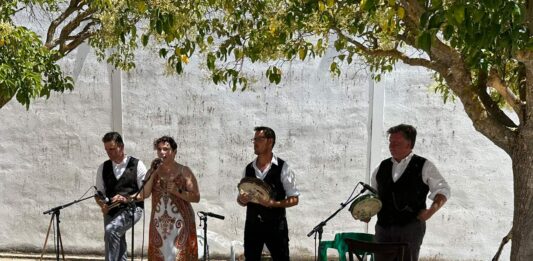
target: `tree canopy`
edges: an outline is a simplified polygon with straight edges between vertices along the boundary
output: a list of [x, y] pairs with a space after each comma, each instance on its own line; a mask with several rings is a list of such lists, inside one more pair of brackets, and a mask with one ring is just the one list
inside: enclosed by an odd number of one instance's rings
[[[278, 83], [282, 80], [281, 64], [296, 59], [303, 60], [323, 55], [328, 48], [334, 47], [337, 53], [330, 66], [331, 73], [340, 73], [342, 63], [351, 64], [357, 59], [364, 59], [377, 81], [399, 61], [409, 65], [424, 67], [433, 71], [440, 92], [445, 100], [451, 97], [459, 99], [476, 129], [509, 154], [512, 158], [515, 183], [515, 204], [512, 260], [525, 260], [533, 255], [533, 225], [526, 220], [533, 215], [533, 166], [533, 86], [533, 0], [243, 0], [4, 0], [0, 5], [0, 107], [13, 98], [27, 106], [34, 97], [49, 96], [50, 92], [73, 89], [72, 79], [62, 73], [57, 61], [75, 49], [83, 42], [88, 42], [100, 58], [126, 71], [135, 66], [135, 49], [148, 45], [157, 46], [158, 52], [177, 73], [182, 73], [192, 56], [198, 54], [208, 68], [215, 83], [229, 84], [234, 89], [247, 87], [248, 79], [242, 72], [243, 64], [259, 62], [269, 64], [266, 75], [271, 82]], [[41, 37], [28, 28], [16, 23], [17, 17], [45, 13], [50, 19], [46, 34]], [[514, 122], [503, 110], [505, 106], [519, 119]]]

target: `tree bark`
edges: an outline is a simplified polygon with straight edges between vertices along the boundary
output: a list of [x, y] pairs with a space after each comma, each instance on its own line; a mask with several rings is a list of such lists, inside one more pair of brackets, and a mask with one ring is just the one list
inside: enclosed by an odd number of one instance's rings
[[525, 100], [522, 105], [524, 113], [522, 121], [520, 125], [511, 157], [513, 162], [514, 188], [514, 206], [513, 229], [513, 239], [511, 251], [511, 260], [516, 261], [528, 261], [533, 260], [533, 51], [524, 51], [518, 55], [518, 59], [525, 64], [526, 74]]
[[514, 182], [514, 205], [512, 245], [511, 250], [511, 260], [516, 261], [529, 261], [533, 260], [533, 174], [533, 129], [531, 124], [527, 124], [518, 135], [512, 157]]

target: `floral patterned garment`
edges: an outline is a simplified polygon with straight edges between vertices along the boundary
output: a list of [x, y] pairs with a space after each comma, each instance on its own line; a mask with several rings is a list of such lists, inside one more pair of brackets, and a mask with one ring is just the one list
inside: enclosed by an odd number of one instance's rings
[[188, 202], [172, 194], [166, 192], [166, 188], [167, 182], [177, 182], [171, 178], [169, 181], [157, 176], [152, 189], [152, 208], [149, 235], [148, 260], [153, 261], [181, 261], [198, 260], [198, 251], [196, 229], [194, 212], [190, 202]]

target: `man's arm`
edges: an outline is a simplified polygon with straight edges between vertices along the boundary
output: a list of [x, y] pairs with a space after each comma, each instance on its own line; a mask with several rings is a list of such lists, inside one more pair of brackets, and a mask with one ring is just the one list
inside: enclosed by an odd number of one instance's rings
[[297, 196], [290, 196], [280, 201], [270, 200], [260, 201], [259, 203], [264, 206], [266, 207], [275, 208], [288, 208], [294, 206], [296, 206], [299, 202], [299, 197]]
[[432, 217], [442, 206], [446, 203], [447, 199], [444, 195], [440, 194], [437, 194], [434, 199], [433, 203], [431, 204], [430, 208], [423, 210], [419, 213], [418, 218], [420, 220], [425, 221]]
[[[105, 187], [103, 181], [103, 164], [101, 164], [97, 170], [95, 185], [96, 189], [105, 195]], [[97, 197], [95, 197], [95, 200], [96, 202], [99, 206], [103, 214], [107, 214], [108, 210], [108, 207], [106, 203], [102, 200]]]
[[[251, 199], [251, 198], [247, 193], [241, 194], [240, 191], [237, 197], [237, 200], [236, 200], [239, 205], [243, 207], [246, 207], [248, 203]], [[242, 174], [242, 178], [244, 178], [246, 175], [246, 168], [245, 168]]]
[[451, 188], [435, 166], [430, 160], [426, 160], [422, 169], [422, 176], [424, 183], [428, 185], [430, 193], [429, 198], [433, 200], [433, 202], [429, 208], [421, 211], [418, 216], [419, 220], [425, 221], [432, 217], [447, 201], [451, 194]]

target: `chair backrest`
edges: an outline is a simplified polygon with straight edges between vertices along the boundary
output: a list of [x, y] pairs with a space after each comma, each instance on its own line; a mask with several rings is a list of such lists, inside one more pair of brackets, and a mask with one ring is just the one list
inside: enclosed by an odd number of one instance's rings
[[408, 249], [408, 243], [384, 242], [379, 243], [377, 242], [370, 242], [357, 240], [346, 238], [345, 242], [348, 247], [349, 256], [349, 260], [353, 261], [353, 255], [355, 255], [359, 261], [363, 261], [364, 256], [360, 255], [361, 251], [373, 253], [377, 255], [385, 255], [398, 258], [397, 260], [403, 261], [405, 257], [406, 260], [409, 254]]
[[351, 239], [363, 241], [367, 241], [371, 242], [374, 241], [374, 236], [373, 234], [354, 232], [344, 232], [340, 233], [337, 233], [334, 240], [337, 241], [337, 240], [344, 241], [344, 239], [348, 238]]

